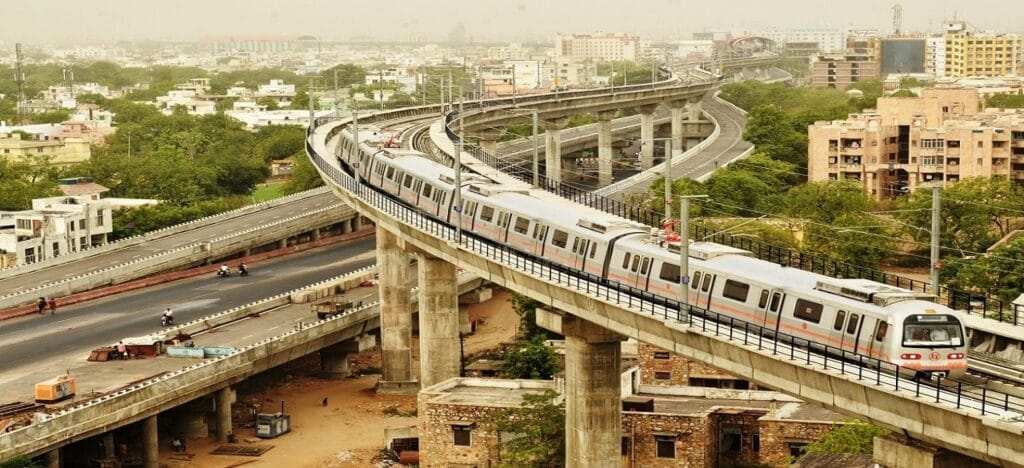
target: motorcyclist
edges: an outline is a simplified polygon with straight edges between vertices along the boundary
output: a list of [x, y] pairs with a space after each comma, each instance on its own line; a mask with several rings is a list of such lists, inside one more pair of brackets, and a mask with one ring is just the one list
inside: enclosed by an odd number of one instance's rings
[[217, 273], [219, 277], [220, 276], [225, 277], [230, 275], [230, 271], [229, 267], [225, 264], [219, 268], [219, 269]]
[[166, 308], [161, 317], [161, 322], [163, 326], [172, 325], [174, 320], [173, 317], [173, 312], [170, 308]]
[[241, 277], [242, 276], [247, 276], [248, 274], [248, 269], [245, 263], [240, 263], [238, 267], [238, 271]]

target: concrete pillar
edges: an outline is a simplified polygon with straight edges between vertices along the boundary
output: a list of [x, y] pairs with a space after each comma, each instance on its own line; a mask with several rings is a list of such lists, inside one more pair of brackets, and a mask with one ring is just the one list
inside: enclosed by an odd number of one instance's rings
[[142, 439], [143, 451], [143, 462], [145, 468], [157, 468], [159, 465], [159, 441], [158, 432], [157, 415], [152, 415], [143, 420], [143, 435]]
[[545, 175], [549, 181], [560, 183], [562, 179], [561, 140], [561, 132], [568, 124], [568, 118], [557, 118], [542, 121], [542, 125], [545, 130]]
[[398, 237], [379, 226], [376, 231], [377, 262], [379, 273], [379, 284], [382, 362], [381, 384], [409, 382], [413, 381], [411, 350], [412, 315], [409, 295], [410, 291], [408, 278], [409, 266], [409, 259], [407, 254], [398, 243]]
[[349, 366], [349, 355], [359, 352], [359, 343], [355, 340], [348, 340], [325, 348], [320, 351], [321, 365], [322, 372], [341, 378], [348, 377], [351, 373]]
[[359, 230], [362, 226], [362, 217], [358, 215], [351, 221], [351, 227], [353, 231], [355, 230]]
[[351, 226], [352, 221], [350, 220], [344, 220], [339, 223], [339, 231], [342, 235], [350, 233], [352, 231]]
[[993, 466], [981, 460], [974, 459], [950, 450], [913, 440], [895, 434], [887, 437], [875, 437], [873, 441], [873, 461], [884, 468], [956, 468], [969, 466], [980, 468]]
[[46, 453], [46, 458], [47, 468], [61, 468], [61, 457], [60, 448], [56, 448]]
[[598, 186], [603, 187], [609, 185], [613, 182], [613, 157], [612, 120], [614, 117], [614, 113], [599, 113], [598, 118]]
[[194, 439], [204, 438], [209, 436], [209, 428], [206, 421], [208, 406], [204, 409], [194, 408], [190, 411], [186, 410], [178, 413], [180, 418], [176, 425], [179, 432], [187, 438]]
[[463, 307], [459, 306], [459, 331], [460, 335], [468, 335], [473, 332], [468, 307]]
[[684, 115], [686, 112], [685, 101], [671, 101], [669, 105], [671, 112], [671, 142], [672, 146], [670, 155], [671, 154], [673, 158], [682, 152], [684, 140], [684, 125], [683, 127]]
[[113, 432], [107, 432], [103, 434], [104, 459], [114, 459], [116, 456], [114, 435]]
[[620, 462], [621, 424], [620, 375], [620, 353], [622, 336], [579, 318], [565, 315], [562, 322], [562, 329], [565, 336], [566, 458], [566, 467], [618, 467]]
[[283, 249], [287, 247], [288, 245], [288, 239], [286, 238], [278, 241], [278, 249]]
[[458, 298], [456, 286], [456, 270], [454, 265], [436, 257], [421, 254], [418, 258], [418, 295], [420, 342], [420, 377], [421, 389], [460, 375], [462, 351], [459, 332], [460, 324]]
[[640, 128], [641, 132], [640, 163], [640, 169], [645, 170], [650, 169], [653, 165], [654, 159], [655, 117], [654, 112], [657, 110], [655, 106], [640, 107]]
[[697, 99], [690, 102], [688, 109], [688, 120], [694, 122], [701, 120], [703, 116], [702, 108], [703, 108], [701, 100]]
[[318, 227], [317, 229], [313, 229], [311, 232], [311, 240], [314, 241], [318, 241], [321, 237], [320, 229]]
[[225, 387], [217, 392], [216, 396], [217, 436], [219, 442], [227, 442], [230, 434], [232, 434], [232, 417], [231, 406], [235, 399], [235, 393], [231, 387]]

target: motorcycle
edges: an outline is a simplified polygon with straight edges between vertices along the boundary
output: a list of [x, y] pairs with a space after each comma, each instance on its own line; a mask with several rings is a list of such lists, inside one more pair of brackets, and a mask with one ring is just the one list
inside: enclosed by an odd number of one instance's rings
[[161, 326], [165, 327], [170, 326], [174, 324], [174, 321], [173, 316], [166, 315], [162, 315], [161, 318]]
[[218, 270], [217, 271], [217, 276], [220, 277], [229, 277], [231, 273], [229, 269], [220, 269]]
[[238, 270], [239, 276], [244, 277], [248, 276], [249, 272], [248, 273], [248, 268], [243, 264], [238, 266]]

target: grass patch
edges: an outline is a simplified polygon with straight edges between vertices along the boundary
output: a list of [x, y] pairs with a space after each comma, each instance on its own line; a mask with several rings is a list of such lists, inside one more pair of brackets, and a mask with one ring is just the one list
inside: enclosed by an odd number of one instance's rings
[[253, 203], [258, 203], [278, 198], [284, 196], [284, 187], [285, 181], [276, 181], [257, 185], [252, 194]]

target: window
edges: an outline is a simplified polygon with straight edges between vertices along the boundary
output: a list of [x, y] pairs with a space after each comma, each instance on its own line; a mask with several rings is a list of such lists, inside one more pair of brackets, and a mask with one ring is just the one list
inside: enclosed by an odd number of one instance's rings
[[623, 436], [621, 440], [621, 445], [620, 452], [622, 456], [628, 456], [631, 452], [631, 438], [629, 437]]
[[548, 231], [548, 227], [539, 224], [535, 224], [533, 235], [534, 239], [542, 242], [545, 240]]
[[422, 192], [422, 196], [426, 198], [430, 198], [432, 194], [433, 187], [429, 184], [424, 184], [423, 187]]
[[851, 314], [849, 321], [847, 325], [846, 334], [852, 334], [856, 332], [858, 323], [859, 323], [859, 318], [858, 314]]
[[408, 175], [406, 175], [403, 181], [403, 186], [406, 188], [411, 188], [412, 186], [413, 180], [414, 180], [412, 176]]
[[639, 256], [634, 256], [632, 260], [632, 262], [630, 270], [635, 273], [639, 271], [639, 265], [641, 257]]
[[79, 243], [80, 245], [80, 249], [83, 250], [88, 246], [86, 237], [81, 237]]
[[103, 226], [104, 224], [104, 212], [102, 209], [98, 209], [96, 215], [96, 225], [99, 226]]
[[650, 260], [649, 258], [643, 258], [640, 271], [641, 275], [645, 275], [649, 272]]
[[661, 267], [661, 270], [659, 276], [661, 280], [677, 283], [680, 281], [681, 268], [677, 265], [666, 262], [664, 262]]
[[790, 456], [794, 458], [798, 458], [802, 456], [808, 444], [805, 442], [788, 442], [787, 445], [789, 452]]
[[945, 141], [941, 139], [922, 139], [920, 142], [920, 147], [927, 149], [936, 149], [944, 147]]
[[514, 227], [515, 232], [523, 235], [527, 235], [530, 223], [530, 220], [522, 217], [517, 217]]
[[875, 340], [880, 342], [883, 341], [886, 335], [888, 327], [887, 323], [883, 321], [879, 321], [878, 324], [875, 336]]
[[838, 331], [842, 331], [843, 324], [846, 316], [846, 312], [840, 309], [837, 313], [836, 318], [834, 324], [834, 329]]
[[591, 244], [590, 256], [591, 259], [594, 259], [596, 255], [596, 253], [597, 243], [595, 242]]
[[727, 280], [725, 283], [722, 295], [727, 298], [742, 302], [746, 301], [749, 291], [749, 285], [739, 282], [731, 280]]
[[654, 373], [654, 376], [656, 380], [670, 380], [671, 378], [671, 372], [660, 371]]
[[552, 237], [552, 244], [557, 247], [565, 249], [567, 245], [568, 234], [566, 232], [556, 229]]
[[453, 433], [453, 445], [458, 446], [465, 446], [467, 447], [471, 445], [471, 425], [462, 424], [451, 425]]
[[52, 246], [52, 253], [54, 257], [56, 257], [60, 255], [60, 244], [56, 242], [54, 242]]
[[742, 450], [742, 435], [740, 429], [735, 427], [728, 427], [722, 429], [719, 452], [723, 454], [727, 454], [738, 455]]
[[691, 281], [691, 289], [697, 290], [701, 280], [702, 274], [701, 272], [696, 272], [694, 276]]
[[653, 355], [654, 359], [659, 360], [666, 360], [670, 359], [670, 353], [666, 351], [656, 351]]
[[777, 292], [772, 295], [770, 306], [769, 309], [773, 312], [778, 312], [781, 306], [782, 300], [782, 294]]
[[625, 254], [623, 258], [622, 269], [627, 270], [628, 270], [629, 265], [631, 256], [631, 254], [627, 252]]
[[481, 216], [480, 214], [481, 219], [488, 222], [492, 222], [494, 215], [494, 210], [492, 207], [484, 205], [481, 209]]
[[395, 170], [393, 167], [388, 167], [385, 174], [385, 177], [390, 180], [394, 180], [394, 176]]
[[676, 436], [666, 435], [655, 435], [656, 453], [657, 458], [667, 458], [674, 459], [676, 455], [675, 448]]
[[801, 299], [797, 299], [794, 311], [794, 317], [813, 323], [819, 323], [823, 307], [821, 304]]
[[706, 293], [710, 291], [711, 286], [711, 282], [713, 278], [711, 274], [706, 274], [703, 278], [703, 282], [702, 284], [701, 291]]
[[86, 221], [85, 219], [81, 219], [78, 221], [78, 225], [79, 229], [83, 230], [86, 229]]

